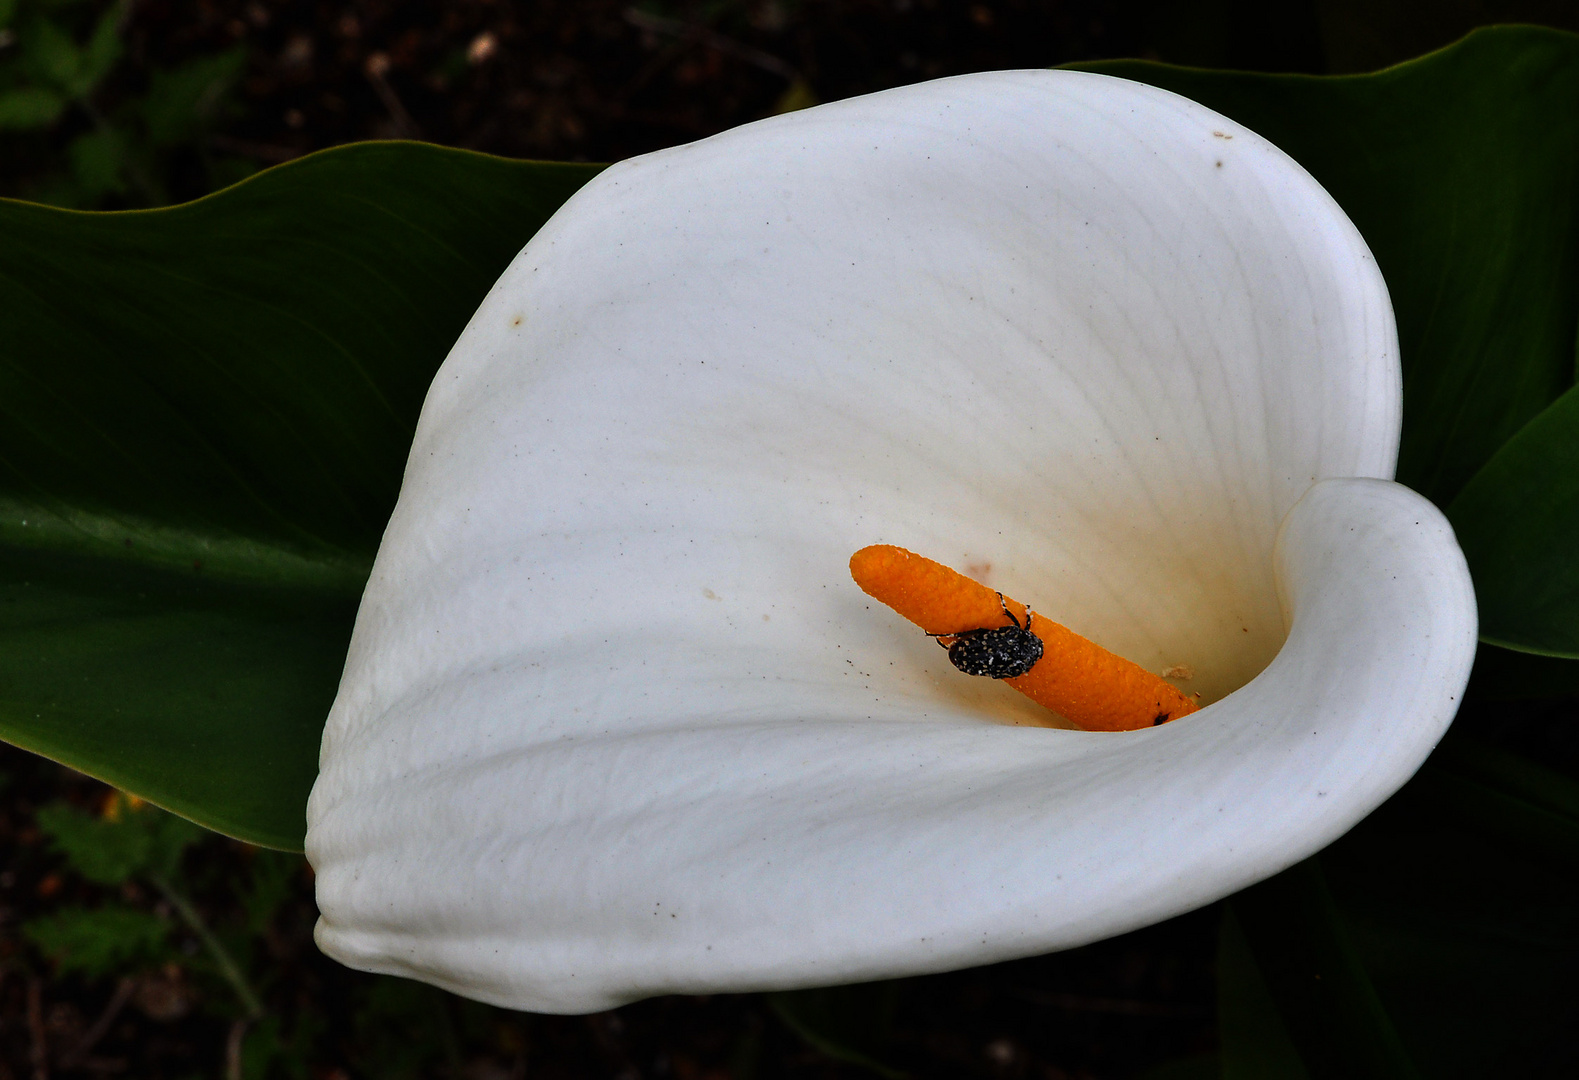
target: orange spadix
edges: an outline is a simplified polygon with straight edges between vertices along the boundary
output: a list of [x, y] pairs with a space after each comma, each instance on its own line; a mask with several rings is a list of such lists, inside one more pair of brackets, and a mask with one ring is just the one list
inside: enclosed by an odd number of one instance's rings
[[[1037, 613], [1030, 631], [1043, 641], [1043, 656], [1024, 674], [1001, 680], [1084, 729], [1116, 731], [1150, 727], [1198, 710], [1193, 700], [1159, 677]], [[893, 545], [873, 545], [857, 551], [850, 560], [851, 575], [863, 590], [930, 634], [947, 636], [1008, 625], [997, 592], [937, 562]], [[1027, 620], [1027, 607], [1013, 599], [1003, 600], [1022, 626]]]

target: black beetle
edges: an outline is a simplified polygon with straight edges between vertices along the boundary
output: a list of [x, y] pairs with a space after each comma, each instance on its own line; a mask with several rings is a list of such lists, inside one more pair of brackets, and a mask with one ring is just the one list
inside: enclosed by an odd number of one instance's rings
[[927, 634], [937, 639], [952, 638], [952, 643], [938, 642], [947, 648], [950, 661], [961, 671], [970, 675], [1001, 679], [1017, 677], [1026, 673], [1041, 659], [1044, 650], [1043, 641], [1029, 629], [1035, 614], [1028, 608], [1025, 626], [1021, 626], [1008, 607], [1000, 591], [998, 598], [1002, 608], [1012, 625], [993, 628], [979, 628], [951, 634]]

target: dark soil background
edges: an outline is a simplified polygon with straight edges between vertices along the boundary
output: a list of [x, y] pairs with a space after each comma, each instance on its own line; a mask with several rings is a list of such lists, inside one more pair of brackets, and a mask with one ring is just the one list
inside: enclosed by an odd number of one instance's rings
[[[1521, 21], [1579, 29], [1579, 5], [1572, 0], [996, 0], [655, 0], [427, 0], [4, 0], [43, 9], [84, 36], [97, 12], [116, 12], [124, 53], [113, 69], [49, 128], [23, 130], [0, 119], [0, 194], [104, 209], [180, 201], [309, 151], [364, 138], [413, 138], [509, 156], [559, 160], [611, 161], [697, 138], [783, 110], [957, 73], [1134, 56], [1190, 65], [1321, 74], [1373, 70], [1449, 44], [1477, 25]], [[198, 59], [233, 57], [239, 62], [196, 107], [200, 124], [137, 132], [136, 113], [162, 76]], [[53, 182], [59, 172], [88, 164], [70, 145], [86, 132], [121, 130], [123, 156], [158, 158], [135, 163], [72, 194]], [[21, 31], [0, 30], [0, 67], [19, 47]]]
[[[123, 51], [86, 94], [45, 123], [0, 122], [0, 194], [103, 209], [176, 202], [313, 150], [364, 138], [416, 138], [516, 157], [610, 161], [682, 142], [789, 109], [949, 74], [1111, 57], [1140, 57], [1211, 66], [1318, 73], [1371, 70], [1449, 43], [1476, 25], [1517, 20], [1579, 29], [1579, 5], [1569, 2], [1294, 0], [1166, 3], [1161, 0], [753, 0], [629, 4], [608, 0], [402, 2], [398, 0], [141, 0], [38, 0], [32, 5], [82, 40], [98, 17], [113, 12]], [[487, 1008], [411, 983], [359, 975], [322, 958], [312, 945], [312, 876], [304, 861], [211, 836], [187, 848], [179, 878], [200, 917], [242, 958], [266, 1011], [247, 1016], [166, 897], [140, 878], [103, 886], [82, 877], [35, 819], [40, 808], [62, 802], [103, 814], [111, 792], [96, 782], [6, 746], [0, 750], [0, 1080], [88, 1074], [146, 1077], [452, 1077], [485, 1080], [532, 1077], [703, 1078], [856, 1077], [874, 1073], [836, 1060], [799, 1037], [764, 995], [658, 999], [590, 1017], [544, 1017]], [[850, 998], [850, 1015], [892, 1016], [883, 1058], [919, 1076], [1059, 1079], [1139, 1076], [1168, 1063], [1208, 1057], [1215, 1050], [1213, 968], [1218, 912], [1213, 909], [1069, 953], [916, 980]], [[64, 964], [27, 929], [66, 909], [150, 911], [169, 924], [168, 940], [117, 972]], [[210, 60], [223, 75], [204, 83], [181, 126], [159, 125], [152, 105], [170, 74]], [[23, 33], [0, 28], [0, 66]]]

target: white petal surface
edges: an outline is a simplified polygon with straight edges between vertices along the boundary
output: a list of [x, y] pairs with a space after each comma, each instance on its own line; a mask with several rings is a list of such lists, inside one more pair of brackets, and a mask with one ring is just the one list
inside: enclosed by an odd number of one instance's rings
[[[1194, 103], [1141, 85], [1070, 72], [1015, 72], [946, 80], [793, 114], [613, 167], [571, 200], [506, 271], [437, 375], [360, 616], [308, 813], [325, 951], [356, 967], [409, 974], [497, 1004], [548, 1011], [593, 1010], [654, 993], [830, 983], [966, 965], [1078, 944], [1189, 909], [1293, 863], [1338, 836], [1411, 774], [1450, 721], [1474, 652], [1474, 608], [1466, 570], [1445, 521], [1421, 498], [1380, 478], [1391, 476], [1400, 419], [1396, 342], [1386, 292], [1363, 241], [1326, 194], [1274, 146]], [[999, 684], [958, 675], [933, 643], [857, 590], [845, 569], [851, 551], [874, 542], [898, 543], [967, 571], [1149, 668], [1189, 664], [1211, 708], [1161, 729], [1121, 735], [1044, 730], [1038, 708]]]

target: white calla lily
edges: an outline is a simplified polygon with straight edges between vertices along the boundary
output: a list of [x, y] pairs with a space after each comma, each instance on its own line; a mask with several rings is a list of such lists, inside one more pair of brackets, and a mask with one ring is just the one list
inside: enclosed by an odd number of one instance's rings
[[[612, 167], [568, 202], [501, 277], [436, 377], [361, 611], [308, 814], [325, 952], [357, 968], [409, 975], [500, 1005], [543, 1011], [597, 1010], [647, 995], [829, 984], [960, 967], [1074, 946], [1187, 911], [1280, 870], [1339, 837], [1412, 775], [1451, 721], [1475, 651], [1474, 595], [1450, 527], [1427, 501], [1390, 481], [1400, 432], [1400, 368], [1388, 294], [1363, 240], [1328, 195], [1280, 150], [1218, 114], [1146, 85], [1069, 72], [1009, 72], [942, 80], [777, 118]], [[846, 569], [853, 550], [897, 543], [969, 572], [1145, 667], [1189, 666], [1207, 708], [1164, 727], [1119, 734], [1046, 729], [1046, 714], [999, 683], [958, 674], [934, 642], [858, 590]]]

